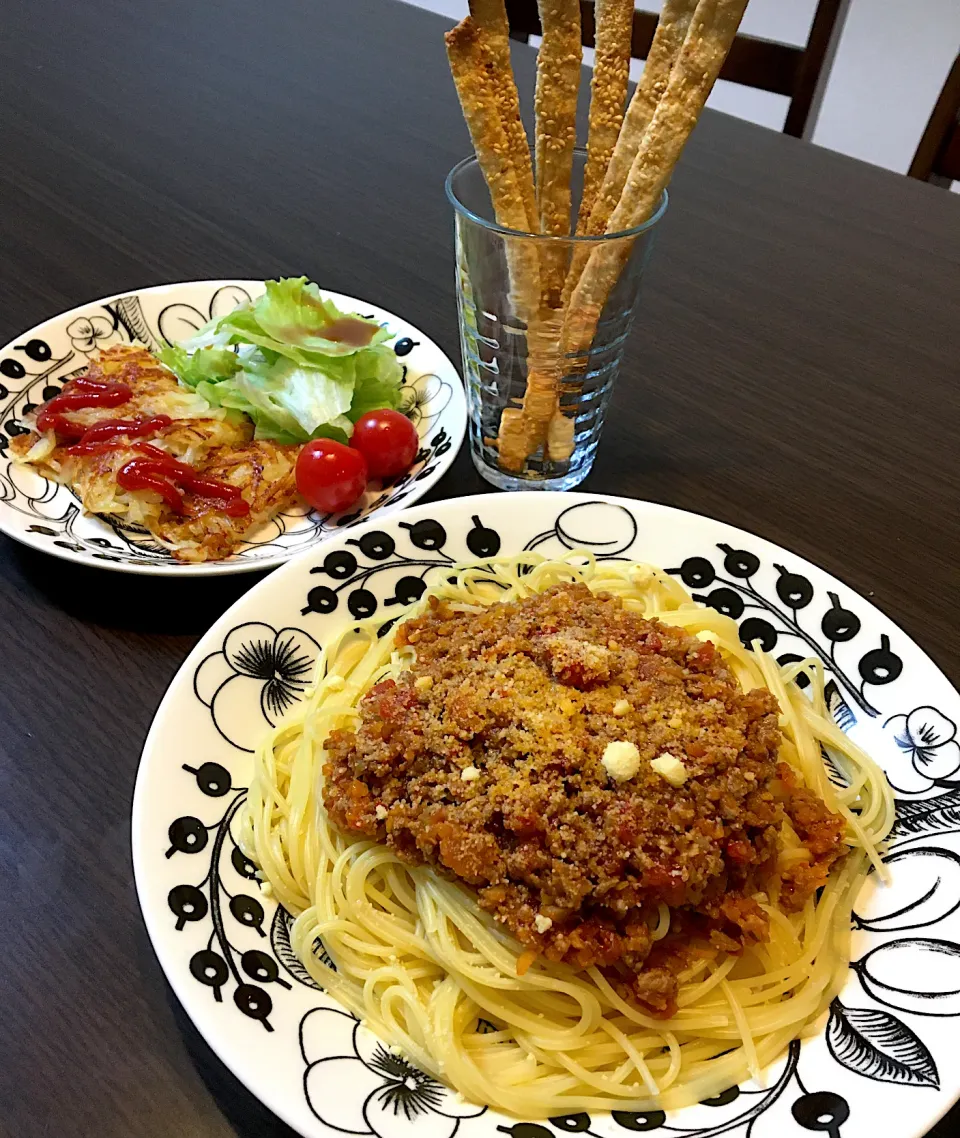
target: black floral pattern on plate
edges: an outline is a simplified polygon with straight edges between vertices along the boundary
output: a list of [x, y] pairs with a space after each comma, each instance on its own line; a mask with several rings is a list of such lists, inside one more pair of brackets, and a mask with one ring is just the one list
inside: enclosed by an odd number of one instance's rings
[[901, 1021], [887, 1012], [872, 1008], [845, 1007], [838, 998], [832, 1002], [826, 1033], [827, 1044], [831, 1054], [845, 1068], [874, 1080], [939, 1089], [939, 1073], [930, 1052], [915, 1033]]
[[932, 706], [920, 706], [908, 713], [891, 716], [883, 725], [894, 732], [895, 743], [910, 762], [889, 772], [890, 781], [899, 792], [912, 794], [925, 792], [936, 786], [950, 786], [950, 781], [960, 770], [960, 743], [957, 739], [957, 726], [954, 721]]
[[[359, 539], [347, 539], [347, 544], [357, 548], [357, 554], [344, 550], [331, 551], [310, 573], [328, 579], [332, 583], [313, 586], [307, 593], [301, 615], [312, 613], [327, 615], [336, 611], [345, 597], [349, 614], [358, 621], [374, 616], [381, 606], [408, 605], [419, 599], [426, 587], [424, 578], [430, 569], [453, 565], [453, 559], [442, 550], [448, 538], [444, 527], [436, 520], [424, 519], [415, 523], [398, 522], [398, 528], [406, 530], [412, 553], [398, 552], [397, 539], [384, 531], [372, 530]], [[386, 573], [395, 576], [402, 573], [395, 582], [391, 595], [381, 599], [367, 586], [377, 576]]]
[[[863, 712], [872, 717], [880, 714], [866, 694], [866, 688], [892, 684], [902, 673], [903, 661], [891, 648], [889, 637], [884, 635], [855, 661], [860, 683], [850, 675], [850, 668], [838, 660], [840, 646], [850, 643], [862, 632], [859, 616], [842, 606], [836, 593], [828, 591], [826, 609], [807, 576], [774, 562], [778, 576], [775, 584], [776, 600], [763, 594], [753, 582], [762, 565], [759, 557], [751, 551], [720, 543], [716, 546], [724, 553], [722, 573], [707, 556], [692, 556], [667, 571], [679, 577], [697, 599], [738, 621], [742, 644], [749, 648], [757, 641], [764, 652], [774, 653], [783, 641], [806, 650], [802, 655], [792, 651], [776, 655], [783, 666], [813, 654], [818, 656], [843, 690]], [[810, 627], [816, 623], [822, 640]]]
[[[211, 931], [205, 947], [193, 953], [189, 961], [189, 972], [197, 982], [211, 989], [215, 1002], [223, 1002], [223, 989], [230, 985], [233, 1003], [244, 1016], [260, 1021], [267, 1031], [274, 1031], [269, 1019], [274, 1001], [264, 985], [272, 983], [289, 988], [289, 983], [280, 976], [276, 958], [257, 947], [237, 947], [236, 931], [253, 930], [263, 939], [265, 914], [259, 895], [259, 884], [253, 863], [245, 856], [232, 831], [246, 798], [246, 788], [236, 788], [222, 816], [208, 826], [196, 817], [186, 816], [173, 820], [168, 831], [170, 846], [166, 856], [194, 858], [206, 850], [211, 833], [213, 841], [205, 875], [198, 883], [186, 882], [175, 885], [168, 893], [167, 903], [180, 932], [189, 924], [210, 921]], [[216, 798], [232, 791], [225, 767], [211, 773], [212, 764], [205, 764], [194, 774], [203, 793]], [[228, 887], [223, 859], [227, 859], [233, 870]], [[233, 929], [228, 928], [226, 913], [231, 914]]]
[[[316, 640], [302, 629], [289, 627], [278, 630], [262, 622], [247, 622], [230, 630], [220, 650], [205, 657], [194, 673], [194, 693], [209, 709], [215, 726], [224, 739], [239, 750], [252, 752], [258, 740], [291, 707], [303, 697], [311, 680], [321, 649]], [[259, 708], [260, 715], [251, 712], [251, 708]]]
[[463, 1120], [479, 1117], [486, 1109], [466, 1102], [454, 1092], [389, 1049], [353, 1017], [344, 1012], [327, 1007], [310, 1010], [300, 1022], [301, 1052], [305, 1063], [304, 1092], [312, 1113], [329, 1128], [343, 1133], [375, 1135], [379, 1138], [400, 1138], [407, 1133], [418, 1138], [454, 1138]]
[[[207, 762], [196, 768], [185, 764], [182, 769], [193, 776], [200, 791], [210, 799], [229, 798], [223, 812], [209, 825], [193, 815], [177, 817], [168, 828], [168, 860], [183, 855], [191, 861], [208, 851], [203, 879], [178, 883], [168, 893], [167, 902], [178, 932], [196, 923], [209, 923], [211, 932], [205, 946], [191, 955], [188, 965], [193, 980], [210, 989], [217, 1004], [223, 1002], [223, 990], [229, 987], [234, 1005], [244, 1016], [260, 1021], [267, 1031], [274, 1031], [270, 1019], [274, 999], [267, 987], [289, 991], [293, 988], [286, 975], [308, 988], [320, 989], [290, 947], [291, 917], [277, 905], [268, 935], [265, 929], [267, 906], [256, 866], [245, 854], [236, 836], [247, 795], [247, 788], [233, 786], [229, 770], [217, 763]], [[318, 937], [315, 950], [323, 961], [333, 966]], [[256, 944], [249, 944], [250, 933], [256, 933]]]

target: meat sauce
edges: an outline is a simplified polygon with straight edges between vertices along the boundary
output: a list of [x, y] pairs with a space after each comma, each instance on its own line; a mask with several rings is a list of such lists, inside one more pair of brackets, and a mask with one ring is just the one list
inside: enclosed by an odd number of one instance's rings
[[[415, 647], [417, 662], [397, 680], [377, 684], [361, 701], [359, 727], [333, 732], [326, 742], [324, 801], [330, 817], [343, 831], [384, 842], [410, 864], [430, 864], [476, 889], [478, 902], [534, 953], [581, 968], [599, 965], [622, 994], [660, 1016], [674, 1011], [678, 974], [695, 956], [740, 951], [769, 937], [768, 920], [757, 899], [774, 881], [784, 822], [789, 818], [809, 858], [783, 882], [782, 908], [799, 908], [842, 854], [843, 823], [780, 762], [777, 700], [765, 689], [744, 692], [712, 644], [625, 610], [619, 600], [571, 585], [478, 613], [455, 612], [442, 603], [398, 629], [397, 642]], [[625, 741], [637, 746], [641, 762], [636, 776], [616, 783], [601, 762], [607, 743]], [[672, 786], [649, 764], [664, 753], [682, 759], [688, 780], [680, 787]], [[670, 933], [654, 942], [661, 904], [671, 909]]]

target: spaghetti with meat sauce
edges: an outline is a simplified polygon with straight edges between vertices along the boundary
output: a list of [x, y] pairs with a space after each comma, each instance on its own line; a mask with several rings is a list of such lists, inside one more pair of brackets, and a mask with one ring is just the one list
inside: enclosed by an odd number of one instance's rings
[[573, 551], [554, 561], [528, 551], [426, 572], [423, 596], [400, 613], [342, 624], [325, 645], [314, 687], [257, 748], [241, 841], [292, 920], [289, 944], [316, 984], [413, 1065], [452, 1086], [466, 1098], [532, 1120], [595, 1110], [666, 1111], [708, 1099], [760, 1072], [817, 1023], [849, 978], [852, 909], [871, 866], [883, 878], [882, 844], [894, 820], [892, 792], [881, 769], [830, 718], [822, 663], [814, 658], [781, 665], [756, 644], [746, 647], [732, 618], [698, 603], [662, 569]]
[[[806, 854], [780, 876], [780, 907], [795, 912], [825, 880], [832, 864], [843, 854], [843, 819], [803, 786], [780, 759], [777, 699], [765, 688], [744, 692], [712, 643], [625, 610], [620, 599], [567, 583], [513, 603], [467, 613], [433, 597], [428, 611], [398, 628], [395, 644], [414, 646], [417, 660], [397, 678], [378, 683], [360, 702], [360, 726], [332, 732], [326, 742], [324, 803], [331, 819], [346, 832], [383, 842], [407, 863], [431, 865], [476, 888], [479, 904], [534, 954], [583, 969], [598, 965], [622, 994], [662, 1017], [676, 1012], [677, 976], [696, 952], [737, 952], [769, 937], [769, 919], [756, 898], [776, 876], [783, 826], [791, 826]], [[636, 775], [618, 783], [602, 764], [606, 746], [617, 741], [634, 744], [640, 756]], [[681, 760], [686, 782], [675, 787], [650, 764], [662, 754]], [[654, 941], [663, 905], [670, 909], [668, 933]]]

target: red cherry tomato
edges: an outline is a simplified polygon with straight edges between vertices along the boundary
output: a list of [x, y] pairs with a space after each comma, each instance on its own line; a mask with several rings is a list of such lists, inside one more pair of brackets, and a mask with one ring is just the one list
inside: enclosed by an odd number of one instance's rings
[[357, 450], [333, 440], [322, 438], [310, 442], [300, 451], [296, 466], [297, 489], [310, 505], [321, 512], [336, 513], [343, 511], [360, 497], [366, 486], [368, 472], [365, 457]]
[[388, 409], [366, 412], [356, 422], [351, 440], [351, 446], [362, 453], [366, 460], [370, 476], [376, 478], [388, 478], [396, 476], [409, 468], [419, 449], [419, 439], [413, 424], [400, 412]]

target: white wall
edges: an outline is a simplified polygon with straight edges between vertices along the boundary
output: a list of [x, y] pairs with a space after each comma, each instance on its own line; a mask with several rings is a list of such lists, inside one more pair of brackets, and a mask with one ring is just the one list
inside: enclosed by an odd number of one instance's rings
[[813, 139], [816, 143], [893, 170], [906, 172], [930, 113], [960, 47], [960, 0], [852, 0], [831, 77], [825, 93]]
[[[934, 104], [960, 46], [960, 0], [852, 0], [813, 135], [815, 143], [905, 174]], [[817, 0], [751, 0], [741, 28], [748, 34], [798, 45], [805, 43]], [[777, 130], [782, 130], [788, 99], [719, 80], [707, 105]], [[410, 0], [420, 6], [458, 19], [467, 13], [467, 0]], [[637, 6], [650, 11], [660, 10], [658, 3], [642, 0]], [[634, 79], [641, 73], [643, 64], [635, 61], [630, 70]]]

